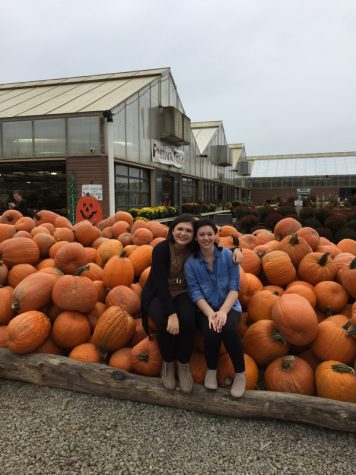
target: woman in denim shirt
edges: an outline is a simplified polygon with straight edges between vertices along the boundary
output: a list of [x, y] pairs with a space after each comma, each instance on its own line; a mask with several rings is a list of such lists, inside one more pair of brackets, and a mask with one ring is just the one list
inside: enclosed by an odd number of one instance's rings
[[238, 299], [239, 281], [239, 267], [233, 263], [230, 250], [218, 247], [215, 243], [218, 230], [214, 222], [208, 219], [202, 219], [194, 223], [195, 238], [199, 246], [199, 250], [189, 257], [185, 264], [185, 275], [187, 282], [189, 295], [197, 308], [197, 320], [204, 337], [204, 352], [207, 365], [207, 370], [204, 384], [207, 389], [217, 389], [217, 379], [216, 375], [219, 350], [222, 341], [232, 361], [235, 371], [235, 375], [230, 394], [234, 397], [240, 397], [244, 394], [246, 382], [243, 348], [237, 328], [241, 312], [241, 306]]

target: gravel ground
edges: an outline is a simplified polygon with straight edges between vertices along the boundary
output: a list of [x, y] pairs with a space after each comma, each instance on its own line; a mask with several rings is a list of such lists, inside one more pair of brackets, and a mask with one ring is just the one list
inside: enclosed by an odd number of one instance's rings
[[299, 424], [273, 421], [241, 420], [200, 414], [188, 411], [104, 398], [57, 389], [45, 388], [27, 384], [0, 380], [0, 474], [82, 475], [99, 474], [222, 474], [306, 474], [341, 475], [356, 474], [356, 435]]

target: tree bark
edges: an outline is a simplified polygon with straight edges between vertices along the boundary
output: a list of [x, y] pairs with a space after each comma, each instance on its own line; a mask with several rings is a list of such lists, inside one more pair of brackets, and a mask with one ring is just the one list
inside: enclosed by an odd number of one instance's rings
[[340, 431], [356, 432], [356, 404], [315, 397], [267, 391], [247, 391], [241, 399], [235, 399], [231, 397], [228, 390], [222, 389], [211, 392], [199, 385], [195, 385], [192, 393], [186, 395], [178, 390], [170, 391], [163, 389], [159, 379], [132, 374], [101, 364], [84, 363], [61, 356], [42, 354], [17, 355], [5, 349], [0, 349], [0, 378], [21, 381], [38, 385], [71, 390], [96, 395], [179, 408], [218, 415], [240, 418], [277, 419], [284, 421], [300, 422]]

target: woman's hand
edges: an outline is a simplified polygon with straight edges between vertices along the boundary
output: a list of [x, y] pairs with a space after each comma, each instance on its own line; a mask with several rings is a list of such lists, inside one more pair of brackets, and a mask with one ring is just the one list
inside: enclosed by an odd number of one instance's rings
[[208, 317], [209, 329], [214, 329], [212, 330], [216, 331], [216, 323], [215, 312], [211, 311], [207, 316]]
[[172, 314], [168, 317], [167, 328], [167, 332], [173, 335], [178, 335], [179, 333], [179, 322], [177, 314]]
[[241, 249], [236, 248], [233, 252], [233, 262], [236, 264], [240, 264], [243, 260], [243, 254], [241, 250]]
[[221, 332], [224, 325], [225, 325], [227, 318], [227, 313], [221, 310], [220, 310], [215, 313], [215, 320], [216, 330], [219, 334]]

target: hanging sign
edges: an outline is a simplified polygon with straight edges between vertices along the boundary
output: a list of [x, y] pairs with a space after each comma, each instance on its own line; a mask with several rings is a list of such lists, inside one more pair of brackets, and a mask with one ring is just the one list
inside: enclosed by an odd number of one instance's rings
[[82, 196], [86, 196], [88, 195], [92, 196], [97, 199], [97, 200], [102, 201], [103, 197], [102, 184], [83, 184], [82, 187]]
[[158, 142], [154, 142], [152, 148], [152, 161], [176, 167], [177, 168], [182, 168], [184, 163], [184, 153], [183, 151], [171, 146], [163, 145]]
[[76, 209], [76, 222], [81, 222], [79, 221], [87, 220], [95, 224], [99, 223], [103, 218], [102, 207], [98, 200], [95, 197], [87, 195], [89, 196], [82, 196], [78, 201]]

